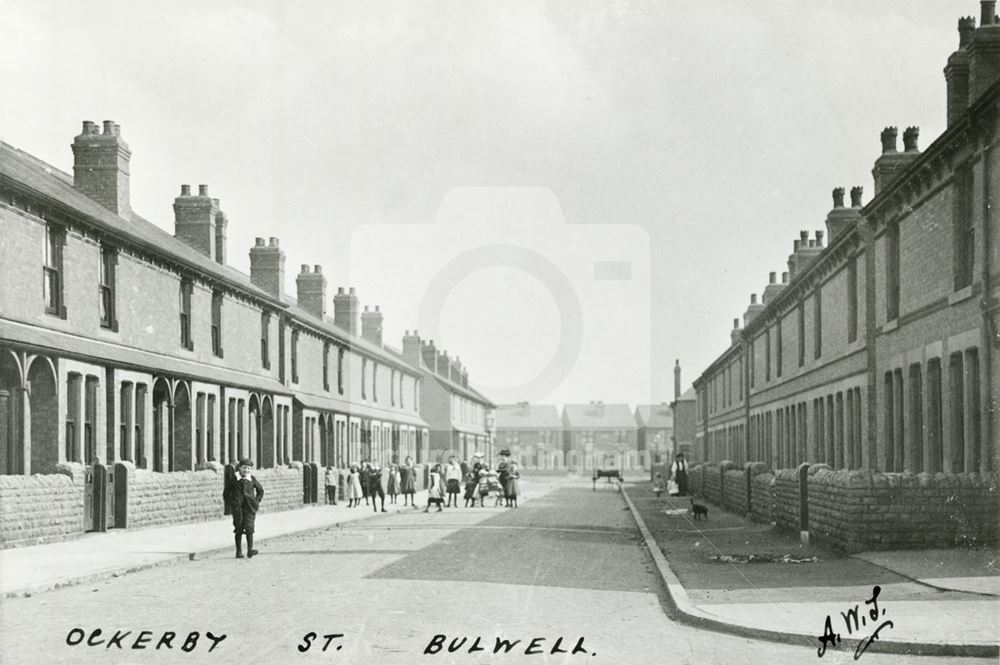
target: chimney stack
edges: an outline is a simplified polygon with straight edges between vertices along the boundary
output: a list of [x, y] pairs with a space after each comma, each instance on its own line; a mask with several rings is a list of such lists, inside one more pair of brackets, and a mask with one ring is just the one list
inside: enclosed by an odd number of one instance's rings
[[735, 346], [739, 344], [741, 340], [741, 331], [739, 318], [733, 318], [733, 328], [731, 331], [731, 345]]
[[[271, 236], [266, 246], [263, 238], [257, 237], [255, 241], [255, 246], [250, 249], [250, 269], [251, 283], [277, 299], [281, 298], [283, 292], [285, 255], [279, 246], [279, 239]], [[184, 194], [184, 188], [182, 188], [182, 197]]]
[[377, 304], [371, 313], [366, 305], [361, 315], [362, 337], [372, 343], [381, 347], [382, 343], [383, 316]]
[[783, 291], [785, 285], [777, 283], [777, 272], [769, 272], [769, 284], [765, 287], [762, 300], [764, 305], [769, 303]]
[[437, 351], [433, 340], [429, 340], [428, 342], [422, 344], [421, 349], [422, 360], [425, 367], [430, 371], [436, 373], [437, 371]]
[[968, 47], [975, 29], [975, 19], [971, 17], [959, 18], [958, 24], [959, 38], [959, 48], [949, 56], [944, 72], [946, 80], [947, 114], [947, 123], [950, 127], [963, 115], [969, 103], [969, 81], [970, 61]]
[[984, 92], [1000, 77], [1000, 25], [996, 18], [996, 0], [981, 0], [981, 8], [980, 27], [973, 31], [968, 47], [968, 59], [969, 93], [966, 105], [970, 105], [981, 97]]
[[681, 369], [679, 363], [679, 359], [675, 359], [674, 376], [674, 401], [678, 401], [681, 393]]
[[421, 351], [421, 341], [417, 330], [414, 330], [412, 336], [409, 330], [406, 330], [402, 340], [402, 351], [404, 359], [411, 365], [416, 367], [420, 367]]
[[81, 134], [75, 137], [72, 146], [74, 157], [74, 187], [89, 197], [126, 220], [130, 219], [129, 166], [131, 153], [128, 144], [121, 138], [119, 126], [112, 121], [104, 121], [104, 130], [102, 134], [94, 121], [84, 121]]
[[225, 215], [219, 208], [219, 200], [209, 197], [207, 185], [199, 185], [199, 192], [197, 196], [191, 196], [189, 185], [181, 185], [181, 196], [175, 198], [173, 206], [175, 214], [175, 237], [222, 265], [225, 261], [225, 247], [227, 219]]
[[315, 265], [315, 270], [311, 272], [309, 264], [302, 264], [300, 273], [296, 276], [297, 296], [298, 305], [307, 311], [313, 316], [322, 321], [326, 313], [326, 292], [327, 282], [323, 274], [321, 265]]
[[851, 188], [852, 207], [848, 208], [844, 207], [844, 190], [841, 186], [833, 190], [834, 207], [830, 211], [826, 218], [826, 225], [831, 243], [841, 234], [853, 228], [861, 217], [859, 210], [860, 206], [860, 187]]
[[450, 380], [450, 363], [447, 351], [442, 351], [436, 355], [436, 361], [435, 372], [439, 375]]
[[751, 294], [751, 301], [744, 315], [744, 329], [753, 321], [763, 308], [763, 304], [758, 303], [757, 294]]
[[334, 321], [335, 325], [346, 331], [353, 336], [358, 336], [358, 310], [359, 302], [355, 291], [355, 287], [350, 287], [346, 294], [343, 287], [338, 287], [337, 293], [334, 297]]
[[905, 152], [901, 153], [897, 151], [896, 143], [898, 132], [897, 127], [887, 127], [881, 132], [882, 153], [876, 161], [872, 172], [874, 180], [874, 190], [876, 195], [891, 184], [920, 153], [916, 145], [916, 140], [919, 130], [915, 127], [908, 127], [904, 133], [904, 142]]

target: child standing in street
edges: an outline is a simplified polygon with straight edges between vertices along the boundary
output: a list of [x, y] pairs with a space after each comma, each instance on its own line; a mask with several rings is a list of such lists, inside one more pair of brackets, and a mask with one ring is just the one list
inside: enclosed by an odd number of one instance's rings
[[465, 507], [475, 506], [476, 498], [478, 487], [478, 480], [472, 471], [470, 471], [466, 474], [465, 481], [465, 491], [464, 495], [465, 503]]
[[257, 555], [258, 551], [253, 547], [253, 539], [255, 527], [255, 517], [264, 494], [264, 490], [261, 484], [250, 472], [254, 464], [247, 458], [241, 458], [238, 464], [238, 475], [231, 481], [224, 494], [224, 501], [231, 511], [234, 528], [236, 552], [236, 558], [244, 558], [242, 547], [242, 537], [246, 535], [247, 547], [246, 558], [251, 558]]

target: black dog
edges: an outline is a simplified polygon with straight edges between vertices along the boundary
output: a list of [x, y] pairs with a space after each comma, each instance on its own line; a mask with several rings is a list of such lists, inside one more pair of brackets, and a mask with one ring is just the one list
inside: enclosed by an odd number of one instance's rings
[[691, 504], [694, 520], [698, 520], [702, 517], [707, 520], [708, 518], [708, 510], [706, 506], [694, 502], [693, 498], [691, 498]]

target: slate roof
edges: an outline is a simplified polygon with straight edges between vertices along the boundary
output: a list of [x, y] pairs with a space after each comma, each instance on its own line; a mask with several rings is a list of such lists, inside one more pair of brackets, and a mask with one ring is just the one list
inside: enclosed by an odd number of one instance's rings
[[669, 405], [665, 403], [651, 405], [639, 405], [636, 409], [635, 415], [638, 427], [659, 428], [673, 428], [673, 412]]
[[592, 403], [590, 404], [568, 404], [564, 406], [563, 415], [563, 420], [566, 427], [580, 429], [625, 429], [636, 428], [637, 424], [629, 404], [604, 404]]
[[499, 405], [495, 412], [496, 429], [521, 429], [530, 430], [561, 429], [563, 425], [556, 406], [549, 404], [535, 404], [524, 403], [516, 404]]

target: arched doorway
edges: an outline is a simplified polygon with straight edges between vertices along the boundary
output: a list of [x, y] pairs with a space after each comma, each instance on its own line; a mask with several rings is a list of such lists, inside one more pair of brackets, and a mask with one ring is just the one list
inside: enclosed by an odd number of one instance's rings
[[153, 436], [152, 471], [164, 471], [164, 464], [165, 452], [172, 449], [171, 404], [171, 392], [168, 382], [162, 377], [155, 380], [153, 391]]
[[28, 383], [31, 387], [29, 395], [29, 403], [31, 434], [30, 454], [31, 458], [31, 472], [36, 473], [48, 473], [54, 471], [59, 461], [59, 441], [58, 428], [59, 416], [56, 371], [50, 358], [38, 356], [29, 361]]
[[10, 351], [0, 351], [0, 474], [25, 474], [24, 457], [23, 384], [20, 363]]
[[260, 448], [258, 454], [258, 462], [261, 468], [272, 468], [276, 466], [275, 461], [274, 446], [275, 436], [273, 406], [270, 398], [265, 396], [262, 400], [261, 406], [260, 429]]
[[260, 401], [257, 394], [251, 394], [248, 408], [249, 422], [248, 453], [256, 465], [260, 466], [262, 462], [261, 414]]
[[179, 470], [184, 471], [193, 470], [194, 466], [193, 461], [192, 430], [193, 426], [191, 397], [186, 383], [178, 380], [174, 390], [173, 431], [172, 444], [167, 467], [169, 471]]

